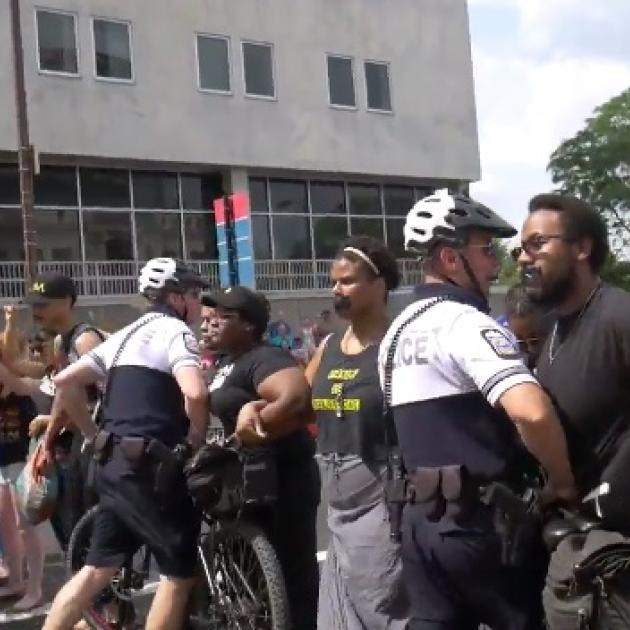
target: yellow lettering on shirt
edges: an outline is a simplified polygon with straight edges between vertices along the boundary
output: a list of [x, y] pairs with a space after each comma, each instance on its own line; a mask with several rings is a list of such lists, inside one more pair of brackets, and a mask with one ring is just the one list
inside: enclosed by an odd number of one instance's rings
[[354, 380], [358, 375], [360, 373], [360, 369], [332, 369], [328, 374], [328, 380], [334, 380], [347, 381]]

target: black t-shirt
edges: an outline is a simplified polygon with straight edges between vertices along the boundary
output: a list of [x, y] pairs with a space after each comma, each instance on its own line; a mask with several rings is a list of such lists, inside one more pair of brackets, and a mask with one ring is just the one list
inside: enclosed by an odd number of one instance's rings
[[[256, 389], [267, 377], [284, 369], [296, 367], [296, 363], [289, 353], [284, 350], [264, 345], [260, 345], [234, 359], [224, 356], [220, 361], [217, 371], [209, 387], [212, 413], [222, 421], [227, 435], [234, 431], [239, 412], [246, 403], [260, 399]], [[301, 428], [287, 436], [274, 441], [274, 446], [278, 454], [287, 457], [311, 457], [314, 452], [314, 443], [305, 428]]]
[[29, 438], [28, 433], [28, 426], [30, 422], [36, 415], [35, 405], [30, 398], [18, 396], [12, 393], [0, 399], [0, 466], [3, 466], [24, 461], [28, 451]]
[[584, 310], [558, 320], [556, 332], [547, 339], [539, 360], [537, 375], [541, 384], [552, 397], [566, 430], [573, 467], [580, 484], [586, 490], [599, 480], [601, 472], [609, 463], [626, 437], [630, 437], [630, 324], [630, 293], [604, 285], [594, 295]]

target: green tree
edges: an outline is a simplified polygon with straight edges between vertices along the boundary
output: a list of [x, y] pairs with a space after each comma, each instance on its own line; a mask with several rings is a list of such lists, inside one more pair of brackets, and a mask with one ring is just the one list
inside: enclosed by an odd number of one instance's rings
[[506, 286], [510, 287], [520, 282], [520, 274], [518, 266], [507, 247], [504, 243], [497, 241], [497, 248], [500, 265], [499, 278], [499, 283]]
[[585, 127], [572, 138], [563, 142], [551, 156], [548, 168], [554, 183], [559, 185], [560, 191], [578, 196], [593, 205], [606, 219], [612, 233], [626, 239], [630, 236], [630, 88], [596, 109], [592, 117], [586, 120]]
[[630, 291], [630, 262], [619, 261], [614, 254], [611, 253], [608, 258], [601, 271], [601, 276], [604, 281], [611, 285], [619, 287], [624, 289]]

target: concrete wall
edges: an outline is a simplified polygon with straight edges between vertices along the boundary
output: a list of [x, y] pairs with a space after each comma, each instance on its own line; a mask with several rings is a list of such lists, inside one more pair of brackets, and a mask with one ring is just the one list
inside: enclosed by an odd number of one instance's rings
[[[190, 0], [181, 3], [152, 0], [21, 0], [25, 61], [32, 140], [42, 153], [323, 171], [476, 181], [480, 173], [466, 0]], [[66, 10], [78, 14], [79, 50], [79, 78], [39, 75], [36, 55], [34, 6]], [[135, 83], [119, 84], [94, 79], [91, 15], [131, 20]], [[194, 32], [228, 35], [231, 39], [231, 64], [232, 96], [201, 93], [197, 88]], [[241, 39], [274, 43], [277, 100], [251, 99], [243, 95]], [[1, 2], [0, 15], [0, 151], [16, 149], [14, 113], [8, 2]], [[326, 52], [354, 56], [358, 111], [333, 110], [328, 103]], [[389, 61], [393, 115], [367, 112], [363, 60]]]

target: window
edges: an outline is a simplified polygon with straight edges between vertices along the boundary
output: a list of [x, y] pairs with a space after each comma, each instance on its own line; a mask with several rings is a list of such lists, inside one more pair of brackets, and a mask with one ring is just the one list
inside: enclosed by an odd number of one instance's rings
[[0, 205], [16, 205], [20, 203], [19, 175], [17, 165], [13, 164], [0, 164]]
[[319, 259], [332, 259], [335, 255], [342, 241], [346, 238], [348, 231], [347, 222], [345, 218], [339, 217], [313, 217], [313, 222], [315, 257]]
[[348, 190], [350, 209], [350, 214], [371, 215], [380, 215], [381, 211], [380, 190], [378, 185], [364, 184], [349, 184]]
[[216, 236], [216, 227], [214, 214], [209, 212], [204, 213], [197, 213], [183, 214], [184, 225], [186, 241], [186, 258], [189, 260], [218, 260]]
[[130, 212], [86, 211], [83, 215], [83, 223], [86, 260], [91, 261], [126, 260], [133, 260], [131, 217]]
[[312, 255], [311, 242], [309, 226], [309, 218], [305, 216], [288, 216], [278, 215], [273, 218], [274, 253], [276, 259], [310, 259]]
[[83, 207], [102, 207], [127, 208], [131, 207], [129, 181], [129, 172], [124, 170], [110, 169], [100, 169], [80, 168], [80, 175], [81, 197]]
[[410, 257], [412, 256], [404, 251], [404, 229], [405, 219], [392, 219], [388, 218], [386, 221], [387, 231], [387, 245], [390, 251], [398, 258]]
[[74, 14], [43, 10], [36, 10], [38, 58], [39, 71], [72, 75], [78, 75], [78, 57], [76, 23], [76, 18]]
[[138, 259], [143, 261], [158, 257], [182, 258], [180, 213], [158, 213], [136, 212], [135, 215]]
[[[0, 260], [9, 261], [20, 261], [24, 259], [23, 232], [21, 210], [18, 208], [0, 208], [0, 223], [2, 227], [0, 231]], [[2, 295], [1, 291], [2, 284], [0, 281], [0, 295]]]
[[310, 187], [311, 195], [311, 206], [313, 214], [345, 214], [346, 209], [344, 185], [340, 182], [312, 182]]
[[95, 77], [123, 81], [133, 81], [130, 26], [129, 22], [99, 18], [93, 18], [93, 32], [95, 73]]
[[212, 210], [214, 201], [223, 195], [222, 177], [220, 173], [210, 173], [201, 175], [191, 174], [184, 174], [180, 175], [182, 202], [183, 209], [200, 210]]
[[34, 215], [35, 230], [38, 236], [39, 253], [43, 261], [70, 261], [81, 260], [80, 234], [78, 213], [76, 209], [70, 210], [35, 210]]
[[179, 200], [177, 180], [176, 174], [150, 171], [138, 171], [133, 173], [133, 191], [134, 207], [138, 208], [153, 209], [175, 209], [179, 208]]
[[253, 178], [249, 178], [249, 189], [251, 212], [254, 213], [266, 213], [269, 211], [268, 207], [267, 184], [265, 179]]
[[382, 241], [384, 240], [383, 235], [383, 226], [382, 219], [362, 218], [356, 218], [352, 217], [350, 223], [352, 235], [366, 235], [374, 237]]
[[353, 72], [353, 60], [348, 57], [344, 57], [328, 55], [327, 59], [327, 63], [329, 94], [329, 103], [334, 106], [338, 106], [356, 108], [356, 103]]
[[199, 89], [217, 92], [231, 93], [230, 73], [229, 48], [229, 42], [228, 38], [216, 36], [202, 35], [197, 35], [196, 41], [197, 49], [198, 71], [198, 85]]
[[385, 213], [390, 216], [406, 216], [413, 206], [415, 202], [414, 190], [412, 187], [392, 186], [384, 186], [384, 197]]
[[39, 174], [34, 177], [34, 197], [35, 205], [40, 206], [67, 206], [74, 207], [78, 206], [76, 171], [75, 167], [65, 167], [43, 166]]
[[242, 45], [245, 87], [245, 93], [250, 96], [254, 96], [271, 98], [275, 98], [275, 89], [273, 67], [273, 57], [272, 59], [273, 48], [271, 44], [263, 44], [259, 43], [243, 42]]
[[389, 64], [381, 62], [365, 62], [365, 73], [367, 93], [367, 104], [369, 110], [384, 111], [392, 112], [389, 75]]
[[306, 182], [279, 180], [270, 180], [271, 202], [272, 213], [290, 213], [303, 214], [308, 212]]
[[252, 228], [254, 251], [255, 260], [268, 260], [272, 258], [272, 254], [270, 230], [269, 217], [268, 215], [253, 214], [251, 218], [252, 220]]

